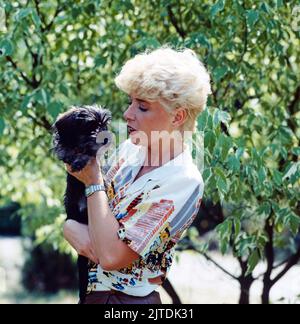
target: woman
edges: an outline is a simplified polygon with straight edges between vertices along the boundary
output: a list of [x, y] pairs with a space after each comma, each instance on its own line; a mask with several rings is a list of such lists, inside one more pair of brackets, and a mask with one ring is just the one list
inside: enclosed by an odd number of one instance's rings
[[138, 55], [126, 63], [115, 80], [117, 86], [130, 96], [130, 104], [124, 115], [128, 127], [129, 139], [120, 146], [115, 161], [106, 175], [107, 191], [103, 188], [104, 181], [98, 161], [94, 160], [78, 173], [71, 173], [69, 166], [66, 170], [85, 184], [88, 189], [88, 207], [89, 223], [88, 227], [69, 220], [64, 225], [64, 234], [69, 243], [80, 253], [99, 265], [89, 271], [90, 282], [85, 303], [138, 304], [161, 304], [159, 294], [155, 291], [170, 269], [175, 245], [179, 240], [183, 232], [192, 222], [198, 211], [203, 193], [203, 183], [201, 175], [192, 161], [192, 156], [184, 142], [184, 131], [195, 131], [196, 119], [205, 107], [207, 98], [211, 91], [209, 74], [192, 50], [177, 51], [169, 48], [162, 48]]

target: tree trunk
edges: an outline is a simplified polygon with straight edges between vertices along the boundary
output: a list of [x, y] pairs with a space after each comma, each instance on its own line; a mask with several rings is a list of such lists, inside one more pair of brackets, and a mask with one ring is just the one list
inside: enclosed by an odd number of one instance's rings
[[179, 297], [176, 292], [172, 285], [168, 279], [166, 279], [162, 286], [164, 286], [163, 287], [172, 299], [172, 303], [175, 304], [182, 304]]
[[246, 276], [248, 277], [241, 277], [239, 280], [240, 285], [241, 289], [240, 295], [239, 304], [250, 304], [250, 289], [254, 281], [254, 279], [250, 276]]
[[262, 295], [261, 297], [262, 301], [262, 304], [267, 305], [270, 303], [270, 293], [272, 286], [272, 282], [269, 280], [264, 280], [263, 285], [264, 283]]

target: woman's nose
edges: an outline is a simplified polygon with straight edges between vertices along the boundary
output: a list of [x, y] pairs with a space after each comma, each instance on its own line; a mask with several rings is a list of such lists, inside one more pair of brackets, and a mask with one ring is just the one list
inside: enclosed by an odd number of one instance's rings
[[133, 106], [132, 108], [133, 105], [131, 104], [124, 113], [123, 116], [126, 121], [128, 120], [132, 120], [134, 119], [133, 108], [132, 110]]

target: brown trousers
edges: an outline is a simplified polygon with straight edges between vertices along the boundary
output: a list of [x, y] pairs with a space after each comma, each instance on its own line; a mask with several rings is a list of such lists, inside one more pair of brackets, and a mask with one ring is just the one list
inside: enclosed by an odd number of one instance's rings
[[131, 296], [121, 292], [113, 290], [110, 291], [94, 292], [92, 292], [87, 295], [84, 304], [162, 304], [159, 293], [155, 291], [148, 295], [144, 297], [141, 297]]

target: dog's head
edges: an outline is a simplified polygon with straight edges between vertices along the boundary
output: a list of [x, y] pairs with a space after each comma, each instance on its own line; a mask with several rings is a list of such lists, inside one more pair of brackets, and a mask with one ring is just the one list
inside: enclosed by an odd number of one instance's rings
[[[111, 112], [98, 106], [83, 106], [81, 107], [73, 107], [66, 112], [58, 116], [58, 117], [52, 128], [53, 132], [53, 149], [58, 158], [71, 166], [73, 172], [78, 171], [85, 167], [85, 166], [92, 157], [95, 157], [100, 148], [108, 144], [109, 138], [104, 136], [99, 136], [99, 134], [106, 134], [108, 130], [108, 126], [111, 120]], [[101, 138], [100, 143], [97, 139]]]

